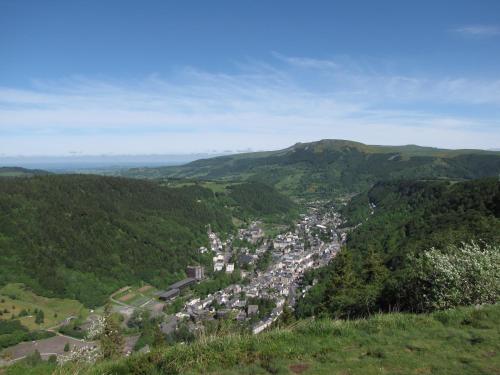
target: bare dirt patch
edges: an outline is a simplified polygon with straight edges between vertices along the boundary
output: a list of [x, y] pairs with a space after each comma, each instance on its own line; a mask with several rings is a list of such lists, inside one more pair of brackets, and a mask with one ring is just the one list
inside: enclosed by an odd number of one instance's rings
[[309, 364], [301, 363], [302, 364], [298, 364], [290, 365], [289, 367], [290, 371], [295, 374], [301, 374], [308, 370], [310, 366]]
[[128, 301], [132, 299], [137, 295], [133, 293], [128, 293], [130, 294], [127, 294], [119, 298], [120, 301], [124, 302]]
[[145, 286], [144, 286], [138, 289], [138, 292], [143, 293], [153, 288], [151, 287], [153, 286], [147, 285]]

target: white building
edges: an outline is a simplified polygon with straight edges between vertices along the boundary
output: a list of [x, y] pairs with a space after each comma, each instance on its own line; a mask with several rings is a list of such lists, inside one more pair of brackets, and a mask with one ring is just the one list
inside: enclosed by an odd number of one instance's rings
[[222, 261], [216, 261], [214, 264], [214, 270], [215, 272], [219, 271], [222, 271], [224, 268], [224, 262]]

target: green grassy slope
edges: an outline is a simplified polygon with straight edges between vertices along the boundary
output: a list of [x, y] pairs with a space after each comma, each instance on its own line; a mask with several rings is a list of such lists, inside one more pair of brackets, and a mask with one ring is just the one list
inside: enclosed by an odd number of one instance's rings
[[[16, 318], [24, 326], [31, 330], [35, 330], [43, 328], [50, 328], [60, 323], [69, 316], [80, 316], [87, 317], [88, 311], [81, 303], [75, 300], [52, 298], [48, 298], [36, 295], [22, 284], [11, 283], [0, 288], [0, 311], [5, 311], [0, 317], [0, 321], [10, 320]], [[44, 321], [38, 325], [36, 319], [34, 312], [36, 309], [44, 311]], [[19, 317], [20, 312], [24, 310], [30, 312], [25, 316]], [[6, 309], [10, 313], [5, 313]]]
[[395, 178], [436, 178], [467, 179], [498, 175], [500, 171], [500, 153], [480, 150], [446, 150], [412, 145], [404, 146], [377, 146], [342, 140], [324, 140], [316, 142], [297, 144], [284, 150], [233, 155], [195, 161], [182, 166], [132, 170], [124, 173], [133, 177], [160, 177], [195, 178], [228, 180], [235, 179], [243, 180], [250, 179], [262, 181], [275, 186], [281, 190], [296, 196], [324, 196], [361, 191], [371, 186], [376, 181]]
[[[425, 315], [418, 315], [397, 313], [373, 316], [365, 320], [341, 321], [324, 320], [312, 321], [301, 321], [293, 328], [275, 330], [255, 336], [233, 336], [209, 338], [191, 345], [178, 345], [156, 350], [146, 355], [134, 355], [126, 359], [98, 364], [92, 367], [80, 366], [57, 369], [56, 374], [170, 374], [347, 374], [355, 375], [386, 374], [498, 374], [500, 370], [500, 305], [486, 305], [481, 307], [462, 308]], [[33, 369], [20, 364], [7, 369], [8, 375], [37, 373]], [[50, 369], [45, 368], [38, 373], [50, 373]]]
[[[196, 186], [177, 188], [164, 187], [155, 182], [130, 179], [85, 175], [51, 175], [34, 177], [29, 179], [0, 179], [0, 285], [10, 282], [21, 282], [31, 287], [37, 294], [77, 299], [89, 306], [103, 303], [111, 292], [125, 285], [143, 280], [161, 287], [183, 277], [186, 265], [193, 262], [210, 263], [208, 255], [200, 256], [197, 251], [198, 246], [207, 245], [206, 225], [210, 223], [214, 231], [233, 231], [232, 216], [235, 212], [225, 206], [238, 204], [225, 194], [215, 195], [211, 190]], [[278, 199], [277, 193], [273, 190], [267, 192], [268, 200]], [[281, 206], [274, 209], [275, 213], [285, 213], [290, 208]]]

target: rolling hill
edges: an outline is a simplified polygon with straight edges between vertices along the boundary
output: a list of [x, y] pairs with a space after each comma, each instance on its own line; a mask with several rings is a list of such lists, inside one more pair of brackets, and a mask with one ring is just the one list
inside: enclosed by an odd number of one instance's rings
[[51, 173], [49, 172], [38, 169], [28, 169], [20, 167], [0, 167], [0, 177], [30, 177], [40, 175], [46, 175]]
[[[253, 184], [249, 190], [244, 184], [226, 193], [215, 194], [212, 190], [195, 185], [176, 188], [169, 188], [152, 181], [87, 175], [48, 175], [29, 178], [0, 178], [0, 285], [12, 282], [23, 282], [40, 295], [78, 299], [88, 306], [95, 306], [103, 303], [111, 292], [125, 285], [143, 280], [158, 286], [164, 286], [183, 277], [186, 265], [193, 262], [210, 264], [211, 256], [201, 256], [197, 251], [198, 246], [208, 246], [206, 231], [207, 223], [216, 231], [233, 231], [233, 216], [287, 214], [295, 204], [270, 187]], [[267, 204], [265, 213], [252, 197], [244, 198], [256, 190], [264, 202], [279, 202], [279, 204]]]
[[155, 168], [132, 169], [125, 172], [126, 176], [132, 177], [153, 178], [159, 177], [228, 180], [257, 180], [273, 185], [279, 190], [295, 196], [329, 196], [364, 191], [377, 181], [398, 178], [431, 178], [470, 179], [498, 175], [500, 171], [500, 153], [480, 150], [447, 150], [413, 145], [401, 146], [377, 146], [342, 140], [322, 140], [317, 142], [296, 144], [291, 147], [277, 151], [248, 153], [198, 160], [182, 166]]

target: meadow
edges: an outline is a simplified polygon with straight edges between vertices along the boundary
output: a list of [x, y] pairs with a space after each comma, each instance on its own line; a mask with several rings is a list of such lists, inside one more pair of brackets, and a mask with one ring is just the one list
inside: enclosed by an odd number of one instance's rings
[[[30, 289], [19, 283], [11, 283], [0, 288], [0, 311], [2, 311], [1, 319], [6, 320], [10, 319], [13, 315], [18, 316], [23, 309], [29, 314], [19, 318], [21, 324], [31, 330], [35, 330], [49, 328], [59, 324], [70, 316], [83, 318], [88, 314], [88, 310], [78, 301], [69, 299], [53, 298], [42, 297], [32, 292]], [[35, 323], [35, 310], [42, 310], [44, 313], [43, 323], [39, 324]]]
[[142, 367], [151, 373], [179, 374], [184, 373], [241, 374], [361, 374], [496, 374], [500, 373], [500, 305], [477, 308], [473, 307], [434, 313], [429, 315], [397, 314], [376, 315], [368, 319], [349, 321], [319, 320], [315, 321], [302, 321], [292, 328], [280, 329], [258, 336], [231, 336], [219, 338], [208, 338], [192, 345], [180, 345], [154, 352], [145, 357], [136, 356], [128, 360], [101, 365], [91, 370], [91, 374], [105, 373], [124, 374], [129, 372], [136, 373]]

